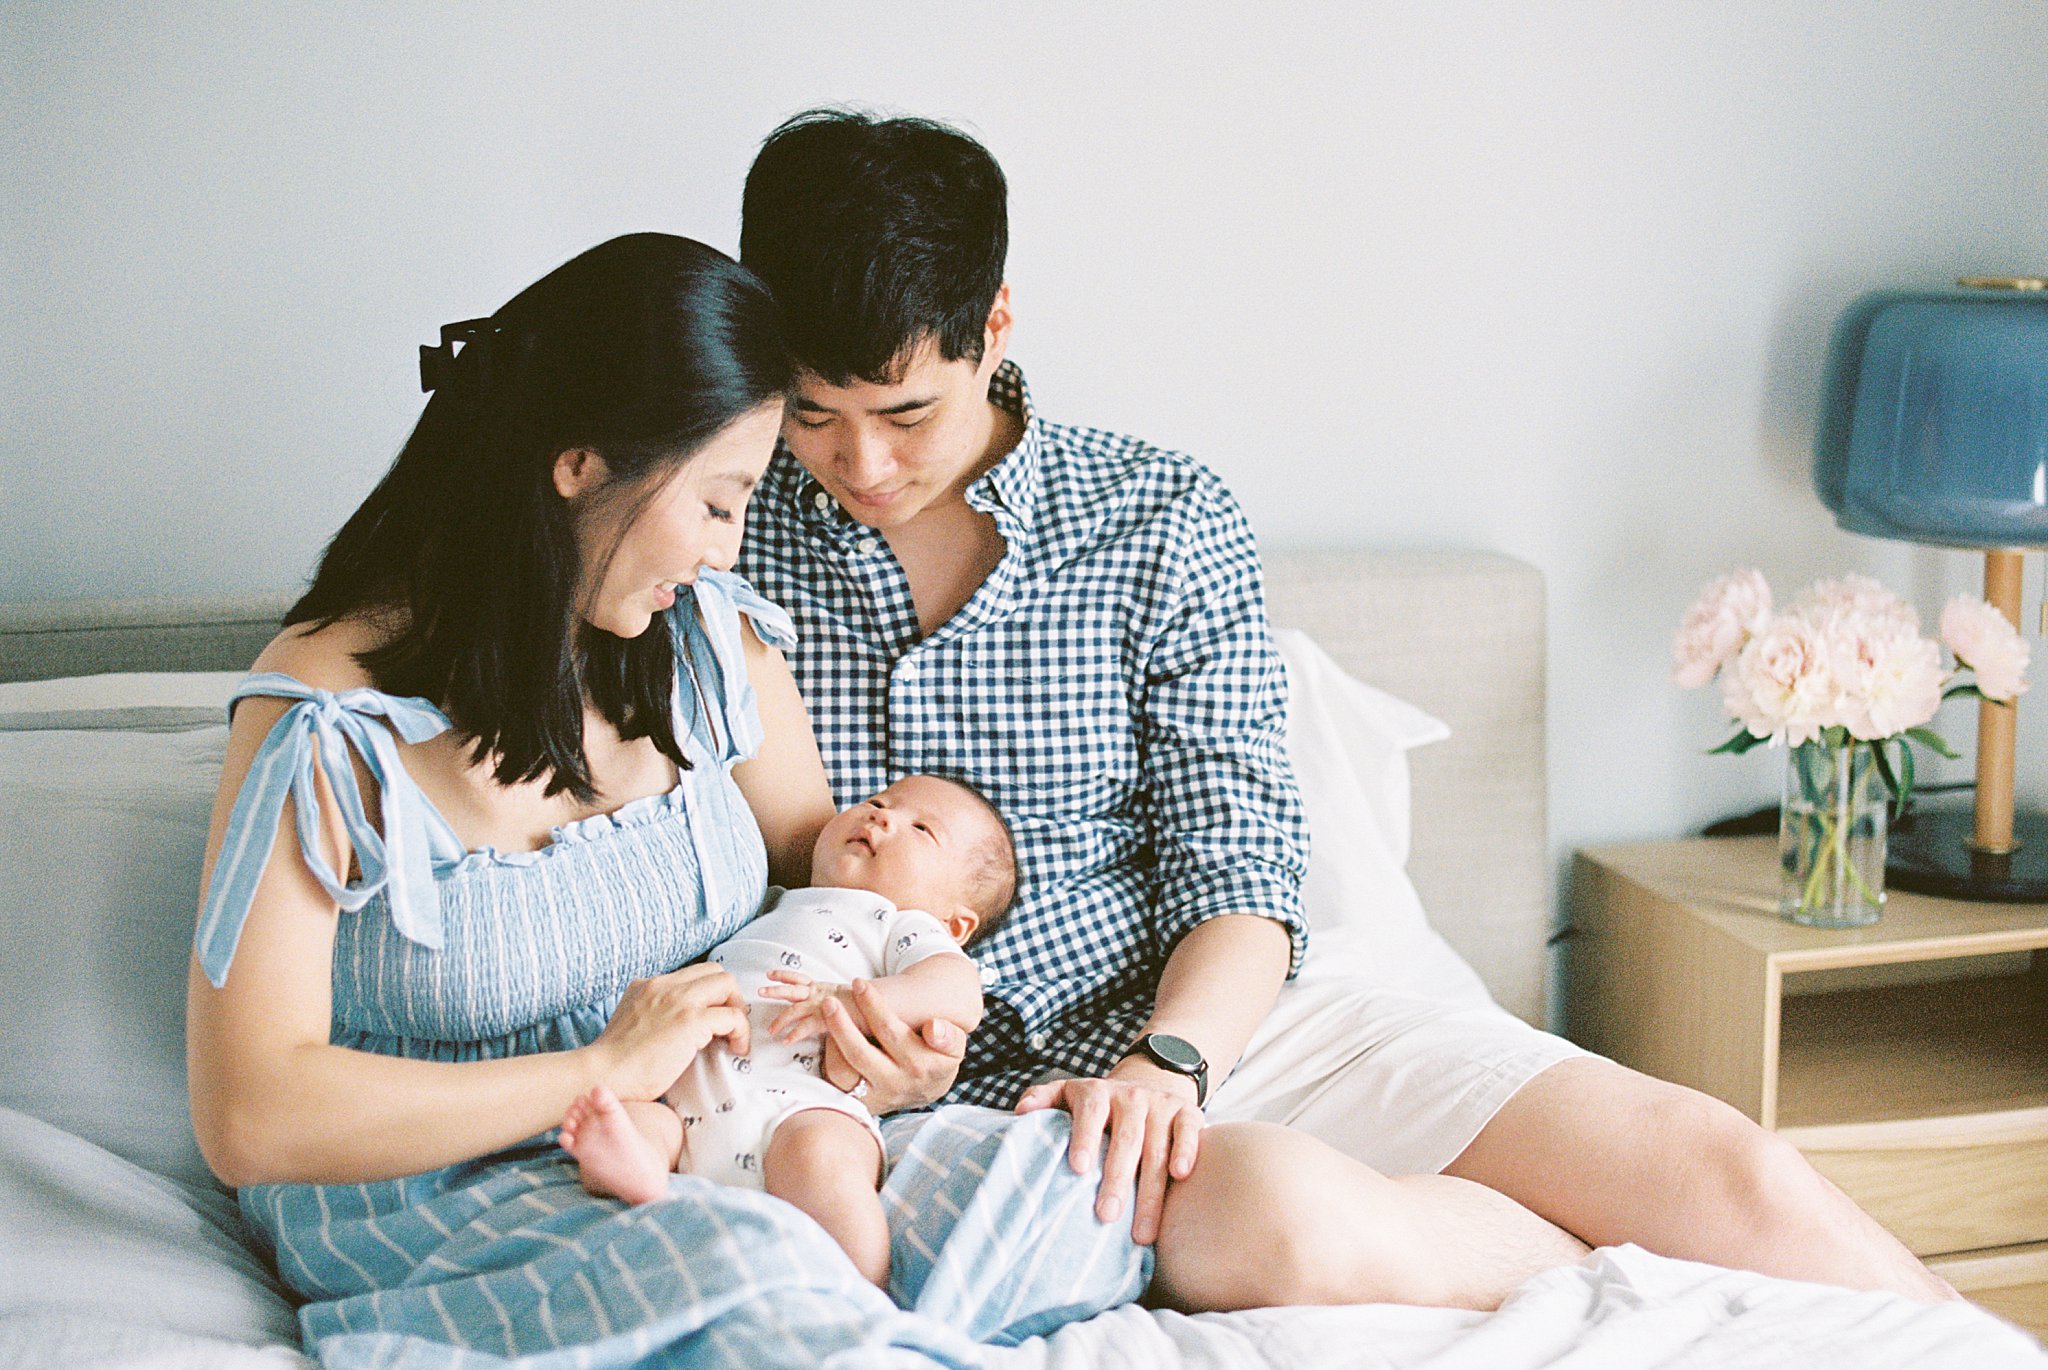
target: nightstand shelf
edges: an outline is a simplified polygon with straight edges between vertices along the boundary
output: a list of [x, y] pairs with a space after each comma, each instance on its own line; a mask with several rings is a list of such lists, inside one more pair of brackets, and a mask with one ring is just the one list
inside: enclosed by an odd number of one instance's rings
[[1567, 1030], [1574, 1039], [1625, 1064], [1718, 1096], [1799, 1145], [1813, 1163], [1958, 1287], [2038, 1332], [2048, 1327], [2048, 956], [2035, 954], [2048, 947], [2048, 906], [1967, 903], [1894, 891], [1879, 923], [1860, 929], [1812, 930], [1779, 920], [1774, 839], [1692, 839], [1600, 848], [1580, 853], [1575, 874]]
[[2031, 972], [1912, 985], [1793, 995], [1782, 1002], [1778, 1130], [1802, 1144], [1934, 1140], [1940, 1136], [1983, 1138], [2028, 1129], [2048, 1132], [2048, 988]]

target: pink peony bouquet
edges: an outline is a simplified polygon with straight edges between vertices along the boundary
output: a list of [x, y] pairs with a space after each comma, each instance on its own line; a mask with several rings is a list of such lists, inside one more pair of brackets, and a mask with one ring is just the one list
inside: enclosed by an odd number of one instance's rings
[[[1944, 699], [1961, 694], [2005, 702], [2024, 692], [2029, 646], [2000, 612], [1981, 599], [1958, 595], [1943, 609], [1939, 643], [1922, 635], [1913, 607], [1867, 576], [1818, 581], [1782, 613], [1774, 611], [1771, 591], [1760, 572], [1749, 568], [1713, 580], [1687, 612], [1674, 643], [1674, 683], [1690, 689], [1721, 677], [1723, 704], [1741, 729], [1714, 751], [1739, 753], [1765, 742], [1794, 746], [1820, 741], [1835, 747], [1868, 742], [1895, 801], [1903, 802], [1912, 785], [1913, 762], [1908, 739], [1952, 757], [1956, 754], [1927, 725]], [[1943, 667], [1941, 645], [1955, 657], [1955, 668]]]

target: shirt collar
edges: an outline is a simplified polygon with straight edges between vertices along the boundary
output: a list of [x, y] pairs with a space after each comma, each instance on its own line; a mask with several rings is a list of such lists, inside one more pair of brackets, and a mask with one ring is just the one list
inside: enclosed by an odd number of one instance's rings
[[835, 533], [843, 533], [855, 526], [834, 499], [785, 446], [778, 441], [777, 462], [786, 462], [789, 479], [791, 506], [801, 524], [814, 530]]
[[[971, 506], [988, 514], [1005, 513], [1021, 531], [1030, 531], [1039, 503], [1044, 436], [1022, 370], [1014, 361], [1004, 360], [991, 378], [987, 395], [991, 402], [1023, 422], [1023, 433], [1015, 447], [968, 487], [965, 497]], [[791, 498], [798, 518], [807, 526], [843, 535], [858, 527], [824, 488], [780, 443], [777, 451], [793, 474]]]
[[1041, 476], [1044, 442], [1042, 427], [1035, 413], [1027, 383], [1019, 365], [1006, 359], [990, 379], [989, 400], [1022, 422], [1022, 433], [1016, 445], [965, 491], [968, 504], [986, 513], [1007, 512], [1022, 532], [1032, 530], [1042, 488]]

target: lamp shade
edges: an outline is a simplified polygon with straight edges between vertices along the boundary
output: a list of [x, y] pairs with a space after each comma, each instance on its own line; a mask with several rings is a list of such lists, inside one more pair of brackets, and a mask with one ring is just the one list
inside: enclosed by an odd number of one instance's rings
[[1870, 536], [1974, 549], [2048, 547], [2048, 291], [2003, 287], [1920, 292], [1884, 291], [1856, 300], [1837, 325], [1830, 352], [1821, 425], [1816, 442], [1815, 488], [1843, 528]]

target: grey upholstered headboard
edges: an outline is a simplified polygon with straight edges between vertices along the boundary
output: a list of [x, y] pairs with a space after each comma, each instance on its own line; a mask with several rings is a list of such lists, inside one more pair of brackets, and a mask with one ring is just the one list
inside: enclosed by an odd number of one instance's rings
[[245, 668], [276, 633], [293, 596], [274, 594], [233, 597], [156, 598], [53, 601], [0, 607], [0, 681], [40, 680], [117, 671], [219, 671]]
[[[1544, 735], [1544, 603], [1542, 575], [1529, 565], [1489, 552], [1281, 552], [1266, 557], [1269, 604], [1275, 624], [1304, 629], [1352, 674], [1442, 717], [1454, 731], [1449, 740], [1412, 753], [1415, 817], [1410, 870], [1434, 925], [1478, 969], [1501, 1004], [1530, 1022], [1543, 1023], [1551, 883], [1545, 824]], [[211, 599], [71, 601], [0, 608], [0, 682], [117, 671], [232, 670], [246, 666], [275, 631], [288, 596]]]
[[1499, 1003], [1533, 1025], [1544, 1026], [1553, 881], [1546, 823], [1545, 720], [1545, 600], [1542, 574], [1529, 564], [1492, 552], [1317, 552], [1270, 553], [1266, 558], [1269, 613], [1275, 625], [1303, 629], [1351, 674], [1441, 717], [1453, 730], [1450, 739], [1412, 751], [1413, 833], [1409, 871], [1432, 923], [1480, 974]]

